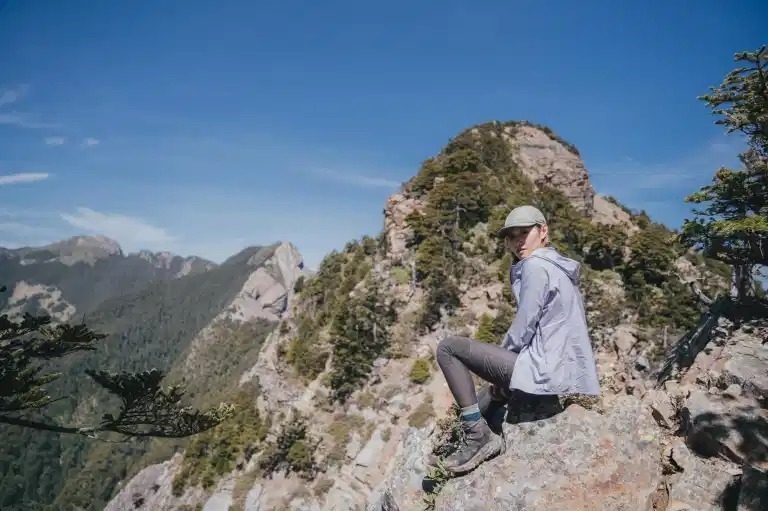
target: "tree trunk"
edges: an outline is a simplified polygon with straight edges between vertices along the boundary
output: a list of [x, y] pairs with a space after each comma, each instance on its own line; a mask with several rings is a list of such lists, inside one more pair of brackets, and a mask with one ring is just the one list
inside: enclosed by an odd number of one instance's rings
[[750, 285], [751, 273], [751, 269], [749, 265], [733, 265], [732, 279], [731, 296], [735, 301], [740, 301], [746, 298]]

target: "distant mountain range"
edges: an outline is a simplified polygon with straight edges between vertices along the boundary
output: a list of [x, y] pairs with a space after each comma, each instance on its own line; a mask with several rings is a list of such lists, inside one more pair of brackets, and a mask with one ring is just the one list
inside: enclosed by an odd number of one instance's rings
[[[84, 320], [89, 327], [107, 335], [96, 351], [67, 358], [58, 365], [64, 376], [48, 386], [52, 395], [69, 397], [45, 409], [47, 419], [61, 423], [84, 423], [98, 420], [104, 397], [83, 373], [86, 368], [135, 371], [157, 368], [170, 374], [168, 384], [183, 382], [190, 387], [190, 397], [199, 403], [214, 398], [218, 390], [236, 386], [238, 376], [256, 360], [261, 343], [284, 313], [297, 279], [304, 274], [302, 256], [290, 242], [245, 248], [219, 265], [199, 257], [182, 257], [166, 252], [143, 251], [126, 255], [116, 241], [101, 236], [78, 236], [40, 247], [0, 248], [0, 283], [8, 289], [0, 295], [0, 312], [15, 317], [25, 312], [50, 315], [54, 321], [76, 323]], [[0, 425], [3, 444], [0, 448], [0, 509], [101, 509], [114, 486], [125, 474], [125, 470], [150, 448], [144, 444], [125, 454], [116, 446], [112, 455], [103, 453], [108, 444], [38, 431]], [[97, 468], [109, 460], [110, 469]]]

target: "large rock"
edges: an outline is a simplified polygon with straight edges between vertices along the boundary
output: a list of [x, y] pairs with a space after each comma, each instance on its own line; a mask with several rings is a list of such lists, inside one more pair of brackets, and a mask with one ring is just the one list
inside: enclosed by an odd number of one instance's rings
[[391, 259], [396, 260], [401, 259], [406, 250], [406, 245], [411, 233], [406, 220], [409, 215], [414, 212], [423, 210], [425, 203], [421, 199], [415, 198], [406, 198], [403, 194], [396, 193], [389, 197], [386, 202], [384, 210], [384, 229], [387, 239], [389, 255]]
[[[604, 416], [574, 404], [560, 414], [545, 420], [503, 425], [507, 446], [506, 453], [482, 465], [471, 474], [448, 481], [439, 493], [436, 502], [436, 510], [523, 510], [530, 511], [560, 509], [650, 511], [652, 498], [661, 480], [661, 431], [643, 404], [634, 396], [623, 396], [616, 399], [608, 414]], [[429, 485], [424, 457], [428, 447], [428, 431], [411, 429], [403, 444], [391, 476], [376, 493], [368, 511], [402, 511], [420, 508]]]
[[762, 467], [747, 465], [744, 468], [738, 502], [737, 511], [762, 511], [768, 509], [768, 464], [764, 463]]
[[734, 383], [738, 384], [748, 393], [760, 399], [768, 399], [768, 343], [763, 342], [768, 338], [768, 329], [756, 328], [747, 332], [742, 329], [735, 335], [733, 344], [724, 355], [726, 359], [723, 365], [722, 375], [726, 383]]
[[698, 454], [706, 457], [720, 455], [725, 457], [738, 464], [748, 461], [768, 459], [768, 417], [768, 412], [755, 400], [746, 395], [735, 399], [727, 396], [712, 394], [699, 390], [691, 393], [685, 402], [682, 414], [684, 419], [688, 445]]
[[368, 507], [368, 511], [399, 511], [420, 509], [424, 495], [425, 480], [428, 468], [424, 461], [429, 448], [428, 440], [430, 432], [427, 428], [420, 429], [410, 428], [406, 433], [404, 441], [400, 443], [390, 475], [379, 487], [375, 489]]
[[704, 460], [692, 454], [681, 438], [675, 438], [672, 445], [671, 459], [682, 472], [674, 474], [670, 477], [669, 486], [669, 498], [667, 511], [721, 511], [729, 497], [729, 490], [735, 487], [738, 473], [732, 470], [730, 464], [719, 459]]
[[234, 479], [230, 478], [224, 480], [219, 484], [217, 489], [209, 498], [203, 507], [203, 511], [229, 511], [230, 507], [233, 503]]
[[504, 426], [507, 442], [507, 453], [486, 463], [469, 475], [449, 481], [439, 494], [436, 505], [437, 510], [474, 511], [506, 510], [547, 511], [555, 509], [584, 510], [647, 511], [651, 509], [653, 496], [661, 480], [661, 433], [656, 423], [636, 397], [624, 396], [615, 401], [608, 415], [603, 416], [573, 404], [564, 412], [548, 420]]

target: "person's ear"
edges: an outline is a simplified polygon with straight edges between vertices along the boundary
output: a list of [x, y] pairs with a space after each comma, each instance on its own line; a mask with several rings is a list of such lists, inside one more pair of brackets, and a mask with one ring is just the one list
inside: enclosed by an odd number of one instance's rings
[[544, 243], [548, 241], [548, 228], [547, 224], [543, 224], [540, 228], [540, 230], [541, 242]]

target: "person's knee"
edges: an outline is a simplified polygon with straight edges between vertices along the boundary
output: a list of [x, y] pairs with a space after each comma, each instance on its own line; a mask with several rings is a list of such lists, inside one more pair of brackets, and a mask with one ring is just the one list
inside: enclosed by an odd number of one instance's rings
[[464, 350], [469, 339], [456, 336], [448, 336], [439, 342], [437, 349], [437, 355], [438, 361], [442, 358], [449, 357], [453, 357]]

